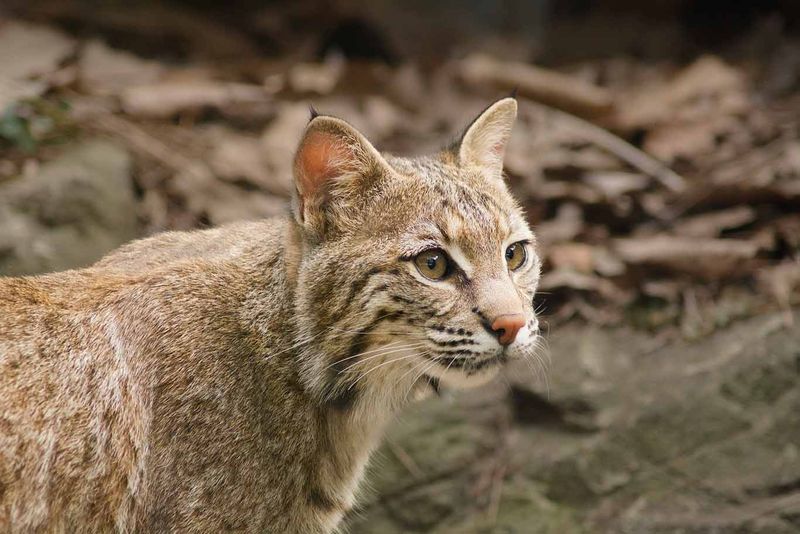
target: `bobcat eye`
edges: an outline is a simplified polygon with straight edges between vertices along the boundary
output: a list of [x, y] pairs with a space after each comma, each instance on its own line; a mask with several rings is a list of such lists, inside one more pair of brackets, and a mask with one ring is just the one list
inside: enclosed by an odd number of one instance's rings
[[511, 271], [516, 270], [525, 264], [527, 258], [527, 254], [524, 242], [518, 242], [510, 245], [506, 250], [505, 255], [508, 266]]
[[449, 271], [449, 263], [446, 255], [444, 251], [440, 249], [430, 249], [420, 253], [415, 257], [414, 261], [417, 268], [422, 275], [432, 280], [439, 280], [445, 277]]

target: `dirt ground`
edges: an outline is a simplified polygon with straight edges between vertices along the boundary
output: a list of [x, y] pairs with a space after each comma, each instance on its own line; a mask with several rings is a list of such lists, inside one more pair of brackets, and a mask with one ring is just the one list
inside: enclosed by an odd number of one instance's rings
[[527, 369], [510, 369], [505, 379], [475, 392], [450, 395], [420, 404], [394, 426], [371, 469], [364, 510], [351, 519], [352, 533], [432, 532], [451, 533], [561, 533], [584, 532], [655, 533], [797, 532], [800, 527], [800, 448], [800, 330], [785, 328], [780, 314], [765, 314], [719, 330], [701, 341], [659, 343], [651, 336], [627, 327], [608, 328], [574, 324], [561, 327], [550, 336], [552, 363], [546, 380]]
[[420, 404], [395, 425], [369, 475], [362, 510], [347, 520], [351, 533], [365, 532], [795, 532], [800, 530], [800, 387], [800, 342], [794, 309], [800, 302], [800, 14], [791, 2], [739, 3], [720, 14], [701, 2], [670, 0], [634, 9], [624, 0], [589, 10], [580, 2], [501, 2], [489, 13], [476, 1], [457, 8], [390, 2], [237, 2], [223, 10], [209, 3], [99, 3], [76, 1], [9, 2], [0, 12], [0, 274], [30, 274], [87, 265], [125, 241], [164, 230], [197, 228], [286, 213], [291, 190], [291, 156], [309, 115], [309, 106], [354, 123], [382, 150], [414, 155], [443, 147], [490, 101], [515, 90], [521, 109], [505, 162], [509, 183], [527, 211], [545, 266], [537, 306], [549, 329], [550, 363], [542, 369], [511, 369], [499, 383], [466, 395], [451, 394]]

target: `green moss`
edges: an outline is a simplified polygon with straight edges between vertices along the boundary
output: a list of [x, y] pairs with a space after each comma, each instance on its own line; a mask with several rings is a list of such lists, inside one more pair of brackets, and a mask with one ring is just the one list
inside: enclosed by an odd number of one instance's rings
[[51, 144], [63, 142], [75, 137], [77, 129], [69, 114], [69, 106], [66, 102], [60, 101], [53, 102], [45, 99], [33, 99], [12, 104], [0, 113], [0, 140], [10, 146], [29, 153], [33, 152], [42, 144]]
[[437, 534], [574, 534], [584, 532], [574, 511], [549, 500], [543, 495], [541, 486], [529, 480], [518, 478], [511, 481], [506, 481], [501, 491], [498, 505], [495, 513], [483, 511], [455, 525], [449, 525], [433, 531]]

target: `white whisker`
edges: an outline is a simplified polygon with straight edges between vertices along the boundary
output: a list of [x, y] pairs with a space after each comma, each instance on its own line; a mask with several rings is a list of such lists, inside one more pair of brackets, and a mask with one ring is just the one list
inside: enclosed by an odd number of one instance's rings
[[[398, 382], [401, 383], [405, 377], [412, 372], [421, 369], [420, 373], [411, 381], [408, 389], [405, 396], [404, 402], [408, 401], [408, 396], [413, 389], [416, 384], [417, 380], [422, 376], [430, 369], [435, 365], [439, 365], [438, 364], [434, 357], [427, 365], [424, 360], [412, 368], [401, 376]], [[425, 353], [430, 355], [430, 352]]]
[[338, 373], [341, 374], [355, 367], [366, 363], [374, 359], [410, 350], [414, 350], [419, 348], [424, 345], [422, 344], [418, 345], [406, 345], [394, 348], [388, 351], [380, 352], [362, 360], [358, 360], [355, 362], [349, 365], [343, 370]]
[[[342, 362], [365, 356], [381, 353], [399, 342], [400, 341], [393, 342], [350, 356], [337, 360], [328, 366], [327, 365], [326, 370], [337, 365]], [[418, 343], [407, 344], [396, 346], [392, 349], [401, 347], [408, 348], [417, 348], [428, 344], [424, 342], [416, 342]], [[365, 361], [369, 359], [368, 357]]]
[[369, 374], [374, 371], [386, 365], [407, 359], [417, 356], [417, 353], [413, 353], [397, 357], [381, 363], [373, 367], [367, 371], [361, 374], [348, 388], [348, 390], [355, 386], [358, 382], [364, 378]]

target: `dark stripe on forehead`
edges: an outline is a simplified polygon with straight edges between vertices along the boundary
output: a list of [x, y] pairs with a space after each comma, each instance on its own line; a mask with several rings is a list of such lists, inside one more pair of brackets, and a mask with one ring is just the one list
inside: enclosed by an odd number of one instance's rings
[[497, 201], [489, 195], [473, 188], [466, 184], [453, 184], [450, 195], [456, 203], [450, 210], [443, 210], [444, 221], [439, 221], [439, 226], [449, 226], [452, 231], [454, 227], [460, 229], [459, 235], [450, 235], [451, 242], [459, 245], [478, 257], [491, 252], [489, 248], [497, 246], [497, 242], [505, 238], [505, 229], [508, 225], [509, 216]]
[[484, 214], [492, 210], [494, 215], [504, 217], [510, 216], [503, 207], [498, 202], [494, 197], [482, 191], [476, 189], [466, 184], [457, 184], [459, 191], [459, 197], [463, 203], [471, 208], [477, 213]]
[[496, 198], [481, 191], [475, 191], [479, 198], [481, 203], [492, 208], [497, 211], [499, 215], [506, 217], [510, 217], [510, 213], [507, 212], [498, 202]]
[[445, 244], [448, 244], [453, 242], [452, 238], [447, 231], [448, 230], [441, 225], [437, 223], [435, 223], [435, 225], [438, 231], [441, 235], [443, 239]]

